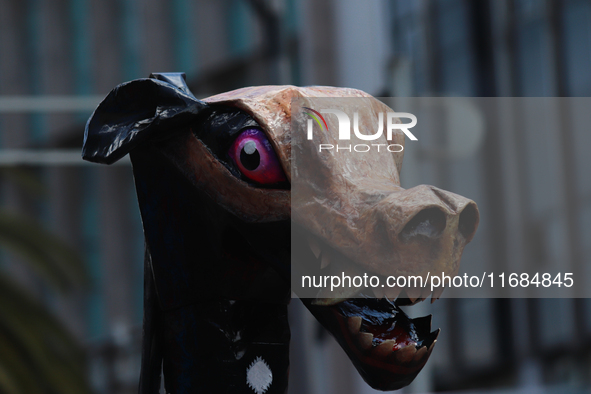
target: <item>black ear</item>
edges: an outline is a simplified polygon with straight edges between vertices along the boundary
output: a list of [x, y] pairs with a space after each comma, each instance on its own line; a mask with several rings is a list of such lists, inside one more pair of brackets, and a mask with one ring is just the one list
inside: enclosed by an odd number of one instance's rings
[[167, 73], [165, 74], [152, 74], [151, 78], [134, 80], [115, 87], [99, 105], [86, 124], [82, 154], [84, 160], [100, 163], [111, 164], [126, 155], [140, 143], [144, 141], [156, 138], [167, 138], [196, 120], [196, 116], [206, 108], [207, 104], [196, 99], [189, 90], [184, 81], [184, 73]]

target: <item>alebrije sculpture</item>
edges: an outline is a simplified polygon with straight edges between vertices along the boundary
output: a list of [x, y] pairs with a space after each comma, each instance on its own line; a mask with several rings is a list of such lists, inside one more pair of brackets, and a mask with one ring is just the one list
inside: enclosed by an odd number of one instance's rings
[[[290, 334], [286, 310], [291, 297], [290, 264], [296, 260], [311, 261], [318, 272], [370, 272], [381, 276], [438, 273], [456, 274], [464, 246], [471, 240], [478, 225], [478, 211], [475, 202], [428, 185], [403, 190], [398, 179], [403, 154], [383, 154], [358, 160], [332, 154], [295, 163], [291, 150], [310, 154], [303, 140], [291, 138], [292, 99], [357, 97], [372, 101], [371, 109], [358, 120], [363, 125], [375, 124], [375, 113], [391, 109], [360, 90], [326, 87], [265, 86], [240, 89], [201, 100], [196, 99], [186, 86], [183, 73], [157, 74], [117, 86], [101, 103], [86, 124], [83, 159], [108, 165], [130, 153], [145, 236], [145, 289], [142, 365], [139, 393], [159, 393], [162, 368], [166, 393], [285, 393], [287, 389]], [[430, 316], [411, 320], [398, 308], [427, 298], [431, 289], [391, 288], [370, 295], [366, 289], [347, 289], [302, 300], [320, 322], [335, 336], [365, 380], [374, 388], [393, 391], [410, 383], [428, 360], [439, 331], [430, 332]], [[313, 190], [320, 196], [304, 203], [291, 197], [295, 182], [300, 190]], [[395, 143], [404, 144], [403, 133], [394, 135]]]

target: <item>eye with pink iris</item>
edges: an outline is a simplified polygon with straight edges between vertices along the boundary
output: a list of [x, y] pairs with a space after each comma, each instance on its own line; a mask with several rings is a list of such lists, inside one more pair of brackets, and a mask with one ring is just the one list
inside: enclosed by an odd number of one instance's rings
[[251, 128], [241, 132], [229, 149], [228, 154], [243, 175], [250, 180], [259, 184], [265, 185], [269, 185], [283, 182], [287, 180], [276, 154], [271, 144], [263, 132], [257, 129]]

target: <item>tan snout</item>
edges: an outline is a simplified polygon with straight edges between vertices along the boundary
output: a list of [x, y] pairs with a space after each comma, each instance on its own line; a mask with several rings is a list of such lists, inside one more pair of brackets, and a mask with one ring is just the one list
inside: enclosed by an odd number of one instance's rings
[[473, 201], [453, 193], [442, 190], [432, 186], [421, 185], [413, 188], [392, 193], [366, 212], [360, 219], [366, 223], [365, 230], [372, 235], [361, 248], [374, 257], [370, 260], [366, 260], [376, 272], [386, 275], [412, 274], [417, 275], [436, 271], [448, 274], [456, 273], [463, 248], [473, 237], [478, 226], [479, 216], [477, 206]]
[[306, 228], [334, 251], [334, 258], [354, 262], [356, 271], [390, 276], [409, 275], [426, 277], [428, 273], [451, 275], [457, 274], [462, 253], [465, 246], [473, 238], [480, 220], [477, 205], [471, 200], [432, 186], [422, 185], [406, 190], [392, 183], [386, 184], [359, 181], [354, 184], [346, 183], [335, 185], [329, 190], [308, 187], [309, 193], [298, 193], [296, 199], [292, 198], [292, 219], [302, 227]]

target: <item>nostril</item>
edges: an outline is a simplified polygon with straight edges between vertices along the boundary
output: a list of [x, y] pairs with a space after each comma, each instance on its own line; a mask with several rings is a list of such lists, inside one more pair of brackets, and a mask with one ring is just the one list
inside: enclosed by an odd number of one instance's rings
[[402, 241], [407, 242], [413, 237], [422, 236], [428, 238], [434, 238], [442, 234], [446, 226], [446, 216], [439, 208], [431, 208], [423, 209], [412, 218], [405, 226], [399, 235]]
[[470, 203], [470, 204], [466, 206], [460, 215], [458, 228], [461, 234], [466, 238], [468, 242], [471, 240], [475, 233], [478, 223], [479, 219], [479, 215], [477, 207], [474, 203]]

